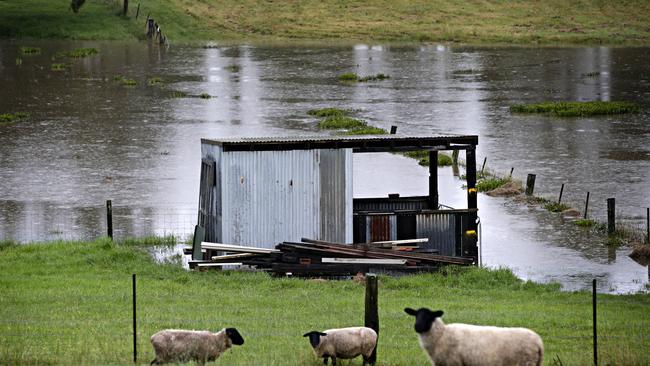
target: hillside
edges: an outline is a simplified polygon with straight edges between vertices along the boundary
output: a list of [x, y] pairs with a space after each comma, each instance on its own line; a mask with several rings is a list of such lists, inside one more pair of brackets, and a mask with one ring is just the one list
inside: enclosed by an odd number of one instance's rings
[[200, 0], [150, 0], [141, 2], [139, 15], [136, 21], [137, 1], [131, 0], [128, 16], [120, 16], [122, 0], [87, 0], [77, 15], [71, 11], [68, 0], [0, 0], [0, 38], [84, 39], [99, 40], [136, 40], [144, 37], [145, 20], [148, 14], [155, 18], [168, 38], [174, 43], [197, 43], [220, 40], [243, 41], [281, 41], [288, 40], [435, 42], [455, 42], [475, 44], [599, 45], [650, 45], [650, 2], [639, 0], [616, 2], [590, 0], [567, 2], [560, 0], [536, 1], [476, 1], [444, 0], [440, 1], [378, 0], [369, 2], [328, 0], [324, 1]]

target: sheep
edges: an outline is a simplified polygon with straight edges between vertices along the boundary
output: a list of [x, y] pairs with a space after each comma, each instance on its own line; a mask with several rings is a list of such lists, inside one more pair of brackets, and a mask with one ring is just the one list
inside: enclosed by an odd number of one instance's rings
[[159, 331], [151, 337], [151, 342], [156, 353], [156, 357], [149, 365], [158, 365], [171, 362], [185, 362], [193, 360], [199, 365], [203, 365], [207, 362], [216, 360], [221, 354], [234, 345], [242, 345], [244, 340], [236, 328], [225, 328], [215, 334], [209, 331], [179, 330], [171, 329]]
[[303, 337], [308, 337], [313, 348], [314, 353], [318, 358], [323, 357], [324, 364], [327, 365], [328, 361], [328, 357], [331, 357], [333, 366], [336, 366], [336, 362], [337, 358], [344, 359], [350, 359], [362, 355], [363, 359], [363, 365], [370, 364], [374, 364], [374, 360], [370, 359], [376, 347], [377, 339], [377, 334], [373, 329], [365, 327], [347, 327], [349, 328], [330, 329], [323, 332], [313, 331], [304, 334]]
[[415, 310], [411, 308], [404, 308], [406, 313], [415, 317], [415, 330], [418, 334], [421, 347], [428, 355], [433, 366], [454, 366], [459, 365], [470, 366], [474, 365], [491, 366], [509, 365], [532, 366], [541, 366], [543, 361], [543, 345], [541, 337], [531, 330], [524, 328], [507, 328], [488, 326], [480, 326], [465, 324], [453, 324], [445, 325], [441, 318], [443, 311], [432, 311], [426, 308]]

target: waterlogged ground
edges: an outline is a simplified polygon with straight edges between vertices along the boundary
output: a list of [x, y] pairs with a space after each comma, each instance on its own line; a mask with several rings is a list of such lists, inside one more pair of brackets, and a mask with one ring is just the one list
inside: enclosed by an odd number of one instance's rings
[[[0, 126], [0, 239], [32, 241], [97, 237], [106, 233], [105, 200], [113, 200], [115, 236], [136, 236], [174, 233], [182, 237], [190, 233], [196, 220], [201, 137], [322, 135], [316, 128], [317, 120], [305, 114], [308, 109], [326, 107], [354, 109], [357, 117], [384, 128], [397, 125], [399, 134], [479, 134], [478, 164], [487, 156], [487, 169], [506, 175], [514, 167], [514, 177], [523, 180], [529, 172], [537, 175], [535, 194], [556, 199], [562, 183], [566, 183], [562, 201], [582, 210], [586, 196], [590, 191], [589, 217], [605, 221], [607, 197], [616, 197], [619, 221], [644, 229], [650, 177], [650, 49], [642, 48], [481, 49], [439, 46], [305, 46], [295, 47], [227, 46], [211, 48], [160, 47], [137, 43], [65, 42], [0, 43], [0, 113], [29, 112], [30, 118]], [[597, 238], [537, 208], [480, 195], [479, 204], [482, 226], [483, 264], [512, 267], [520, 277], [541, 281], [559, 281], [568, 289], [586, 288], [597, 277], [601, 291], [630, 292], [644, 289], [648, 281], [648, 269], [628, 259], [629, 249], [608, 250]], [[407, 158], [383, 154], [358, 156], [355, 161], [355, 196], [426, 193], [426, 170]], [[508, 110], [510, 104], [548, 100], [623, 100], [641, 103], [642, 112], [635, 115], [562, 119], [542, 116], [512, 115]], [[460, 181], [448, 170], [442, 170], [441, 202], [458, 208], [466, 205]], [[352, 71], [364, 76], [382, 73], [392, 76], [389, 80], [351, 84], [338, 83], [337, 75]], [[57, 53], [80, 47], [97, 47], [99, 54], [83, 59], [64, 58]], [[42, 47], [39, 54], [21, 55], [19, 46]]]

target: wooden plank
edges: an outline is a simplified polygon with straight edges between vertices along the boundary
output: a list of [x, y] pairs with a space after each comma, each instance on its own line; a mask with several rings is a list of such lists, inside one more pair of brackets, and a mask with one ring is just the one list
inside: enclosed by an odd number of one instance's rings
[[389, 259], [367, 258], [332, 258], [324, 257], [321, 259], [322, 263], [342, 263], [365, 264], [390, 265], [402, 265], [406, 264], [407, 260], [405, 259]]
[[216, 256], [212, 256], [212, 260], [215, 261], [226, 261], [236, 259], [242, 259], [254, 257], [260, 255], [256, 253], [237, 253], [239, 254], [235, 254]]
[[222, 263], [206, 262], [208, 263], [196, 263], [196, 266], [199, 267], [214, 267], [233, 266], [240, 266], [244, 264], [240, 262]]
[[427, 238], [421, 238], [417, 239], [405, 239], [401, 240], [383, 241], [370, 242], [369, 244], [390, 244], [394, 246], [397, 246], [405, 244], [426, 243], [428, 243], [429, 239]]
[[227, 252], [240, 253], [255, 253], [264, 254], [275, 253], [279, 253], [279, 250], [273, 249], [254, 247], [241, 246], [235, 245], [218, 243], [202, 242], [201, 245], [202, 248]]

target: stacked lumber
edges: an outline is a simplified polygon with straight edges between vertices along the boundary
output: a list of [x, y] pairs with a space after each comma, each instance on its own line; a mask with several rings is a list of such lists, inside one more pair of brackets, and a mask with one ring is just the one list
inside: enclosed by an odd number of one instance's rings
[[407, 273], [432, 271], [444, 264], [472, 265], [472, 258], [446, 256], [420, 252], [417, 244], [427, 242], [427, 239], [404, 240], [356, 244], [341, 244], [303, 238], [300, 243], [290, 242], [282, 242], [272, 249], [203, 242], [200, 247], [208, 251], [217, 251], [222, 254], [203, 261], [190, 261], [190, 268], [235, 266], [250, 266], [276, 275], [313, 276], [350, 276], [358, 273], [379, 272], [398, 272]]

